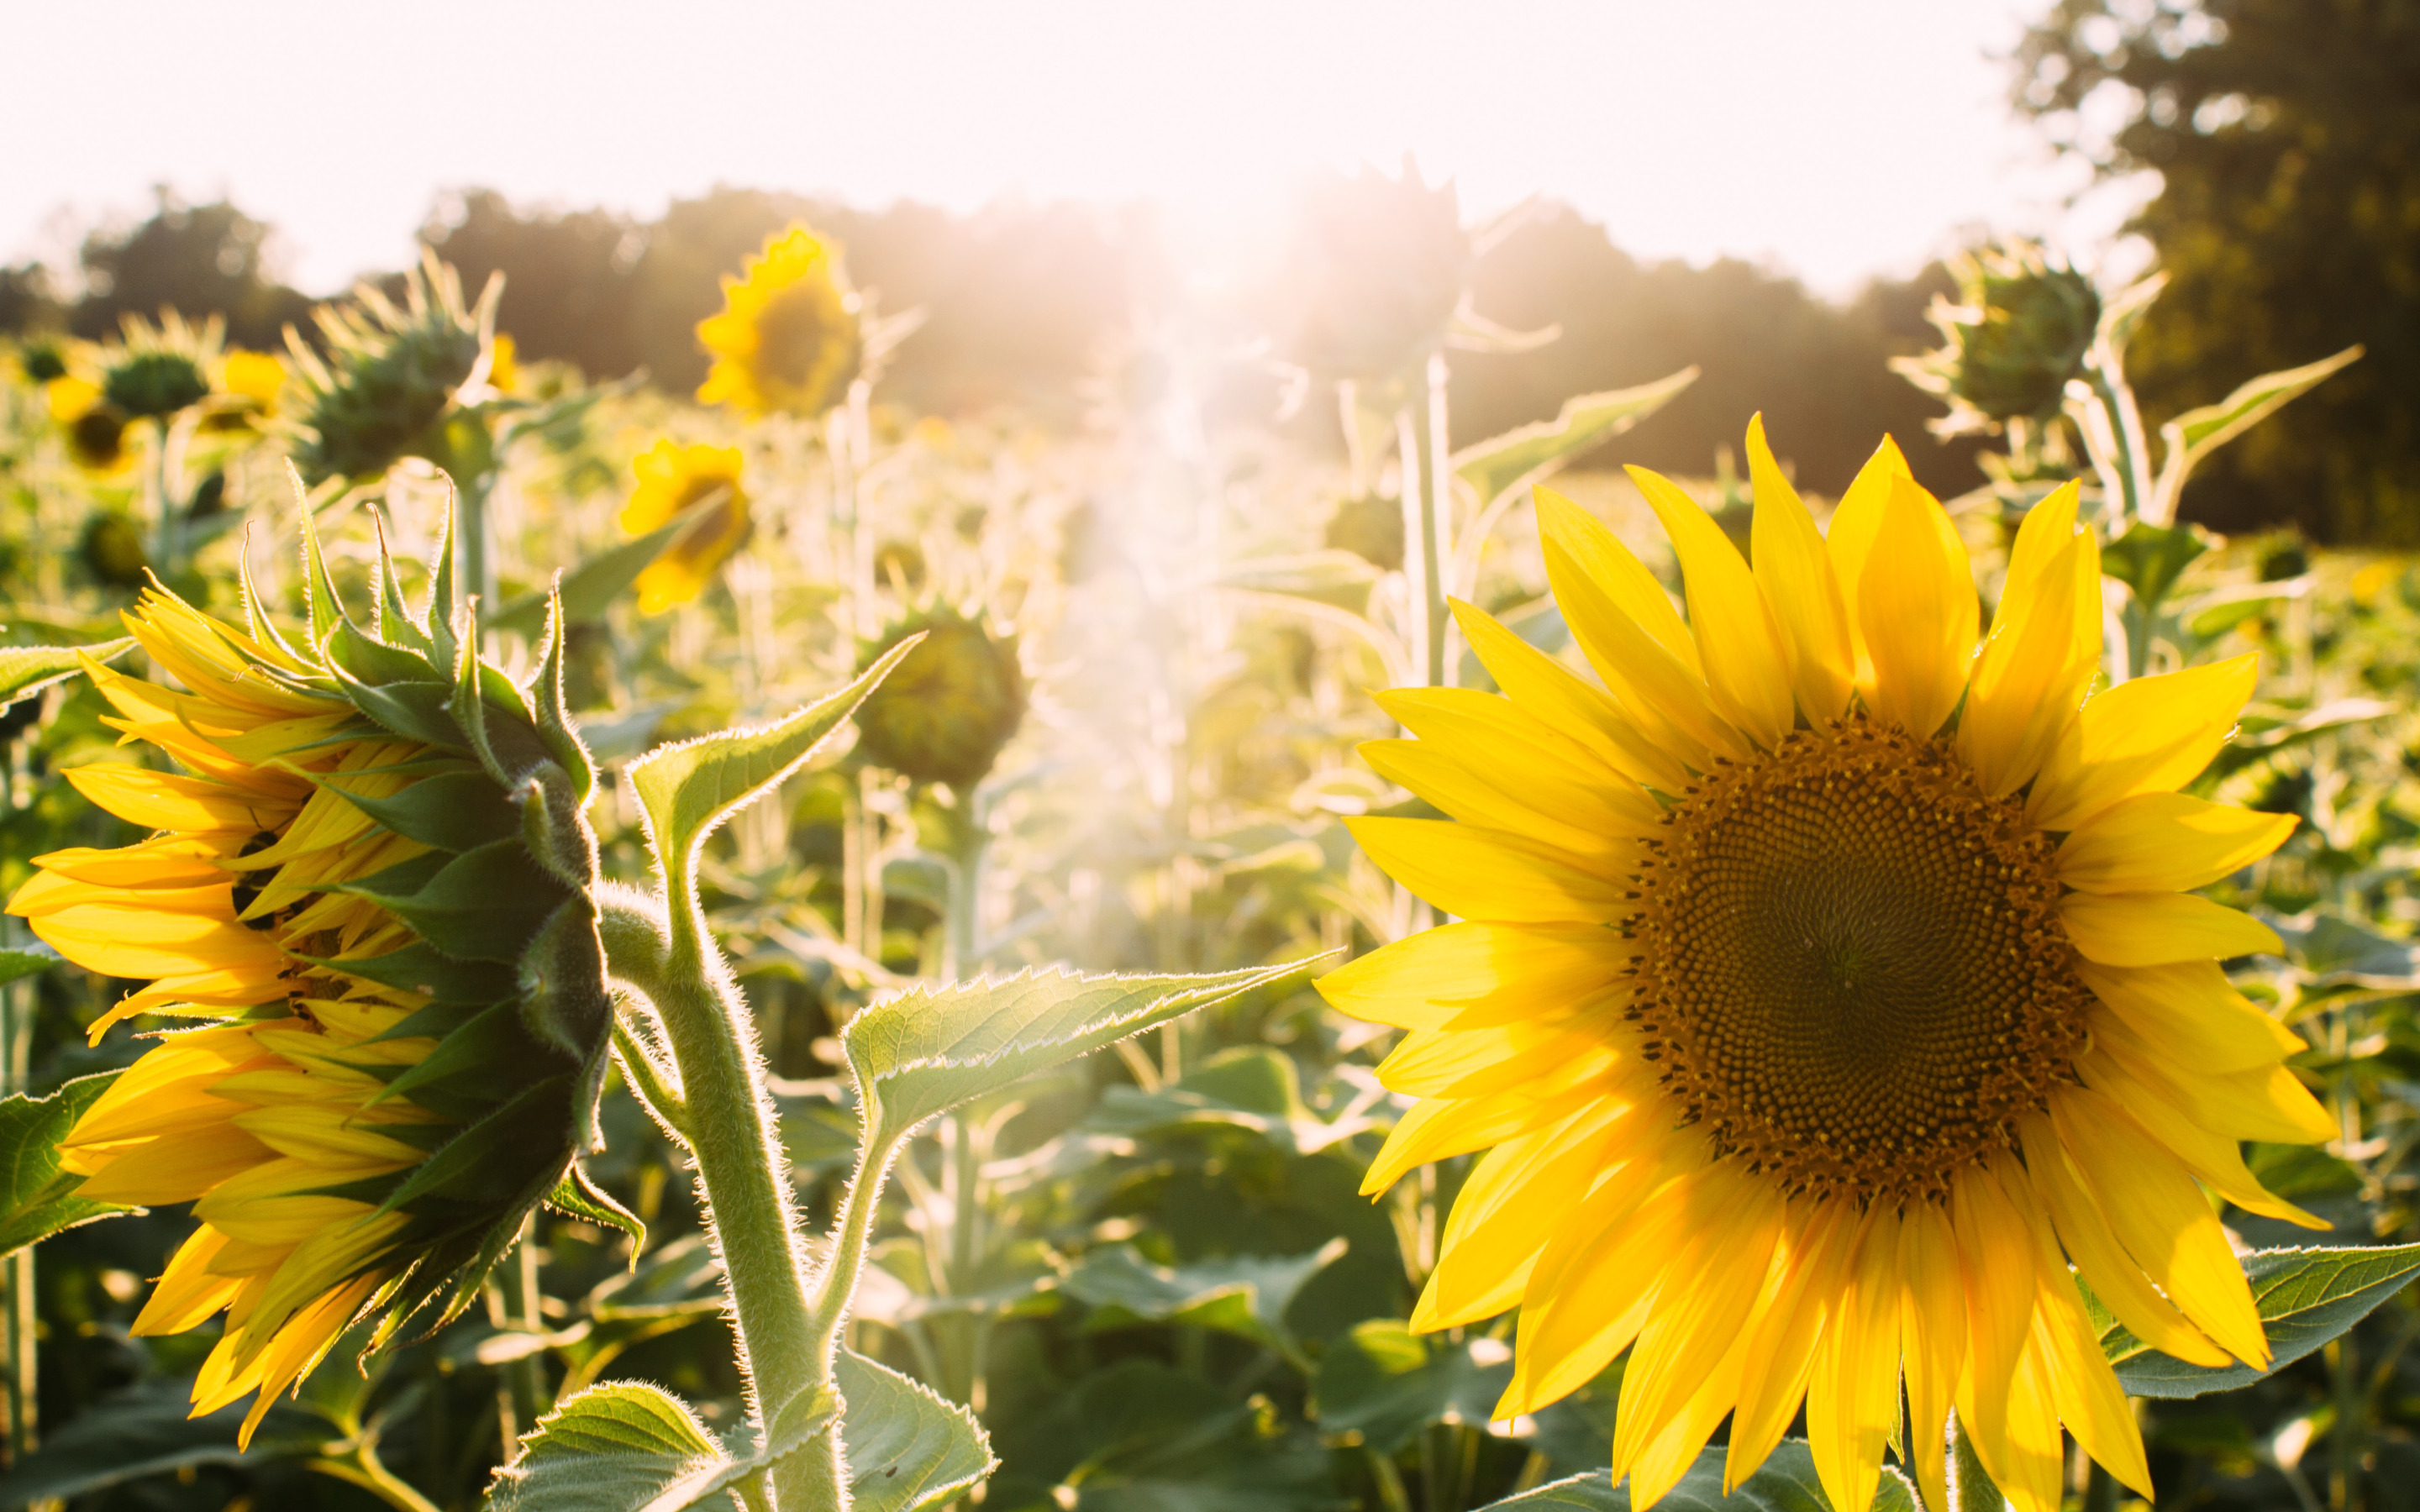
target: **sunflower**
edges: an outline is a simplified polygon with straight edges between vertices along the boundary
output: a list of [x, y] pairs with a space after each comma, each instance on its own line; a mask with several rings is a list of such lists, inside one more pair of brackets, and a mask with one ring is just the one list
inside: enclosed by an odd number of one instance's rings
[[1417, 737], [1365, 746], [1371, 764], [1453, 817], [1357, 819], [1356, 838], [1383, 869], [1458, 920], [1385, 947], [1320, 982], [1337, 1008], [1410, 1031], [1380, 1070], [1387, 1086], [1419, 1098], [1369, 1172], [1375, 1192], [1419, 1163], [1486, 1149], [1459, 1195], [1413, 1322], [1446, 1329], [1521, 1308], [1516, 1371], [1497, 1415], [1528, 1413], [1588, 1381], [1627, 1349], [1611, 1462], [1643, 1508], [1672, 1487], [1729, 1414], [1728, 1482], [1754, 1472], [1804, 1405], [1815, 1460], [1834, 1506], [1869, 1506], [1906, 1387], [1916, 1471], [1931, 1505], [1945, 1502], [1945, 1423], [1953, 1405], [1989, 1473], [2024, 1512], [2059, 1507], [2062, 1425], [2121, 1482], [2150, 1494], [2142, 1444], [2077, 1283], [2155, 1348], [2203, 1365], [2271, 1357], [2250, 1292], [2205, 1191], [2252, 1211], [2324, 1227], [2266, 1191], [2241, 1162], [2238, 1139], [2320, 1141], [2334, 1129], [2283, 1061], [2301, 1042], [2229, 988], [2220, 959], [2280, 948], [2265, 925], [2192, 893], [2273, 850], [2294, 823], [2179, 794], [2221, 747], [2254, 684], [2252, 657], [2122, 684], [2087, 699], [2100, 657], [2099, 552], [2070, 486], [2026, 517], [1988, 636], [1959, 535], [1885, 440], [1821, 534], [1752, 424], [1753, 569], [1699, 507], [1661, 476], [1634, 472], [1670, 537], [1685, 580], [1686, 621], [1646, 568], [1594, 517], [1541, 488], [1537, 500], [1552, 590], [1601, 687], [1463, 604], [1459, 623], [1504, 695], [1451, 689], [1398, 690], [1380, 701]]
[[1021, 724], [1028, 708], [1028, 696], [1016, 636], [997, 633], [981, 609], [970, 615], [945, 604], [906, 616], [860, 647], [858, 666], [861, 673], [911, 635], [924, 638], [856, 711], [860, 756], [920, 783], [942, 782], [960, 792], [970, 791], [986, 776]]
[[752, 531], [748, 496], [740, 486], [744, 462], [739, 449], [696, 443], [681, 444], [665, 438], [632, 460], [637, 485], [619, 517], [623, 530], [635, 536], [646, 533], [695, 510], [711, 511], [711, 516], [685, 532], [636, 579], [642, 613], [653, 614], [695, 599], [718, 567], [748, 540]]
[[66, 439], [70, 455], [86, 471], [103, 475], [123, 472], [132, 465], [133, 454], [126, 445], [127, 415], [103, 401], [101, 386], [76, 376], [62, 376], [49, 379], [44, 385], [47, 409]]
[[442, 629], [388, 600], [380, 641], [337, 617], [322, 574], [312, 597], [319, 652], [299, 653], [263, 624], [238, 630], [155, 587], [125, 616], [129, 631], [180, 691], [84, 663], [127, 742], [151, 745], [183, 771], [100, 763], [66, 774], [80, 794], [150, 835], [117, 850], [76, 849], [45, 855], [8, 905], [71, 962], [108, 976], [149, 980], [91, 1026], [93, 1039], [137, 1013], [216, 1021], [162, 1037], [86, 1110], [61, 1146], [85, 1197], [129, 1206], [191, 1202], [198, 1226], [167, 1264], [132, 1331], [177, 1334], [226, 1315], [192, 1393], [195, 1416], [257, 1393], [242, 1431], [247, 1442], [273, 1397], [312, 1367], [353, 1321], [384, 1307], [386, 1332], [451, 1288], [444, 1313], [465, 1305], [534, 1203], [561, 1190], [597, 1090], [608, 1010], [586, 876], [594, 855], [577, 809], [587, 765], [542, 696], [559, 675], [559, 648], [530, 690], [480, 665], [462, 642], [468, 616]]
[[714, 360], [697, 396], [702, 403], [729, 403], [754, 416], [777, 411], [814, 417], [827, 411], [845, 392], [861, 366], [860, 301], [841, 271], [838, 249], [799, 224], [768, 238], [761, 254], [746, 265], [744, 279], [723, 278], [725, 310], [698, 323], [698, 339]]
[[226, 352], [219, 373], [223, 391], [248, 402], [253, 409], [263, 411], [272, 409], [288, 375], [285, 363], [273, 354], [236, 348]]

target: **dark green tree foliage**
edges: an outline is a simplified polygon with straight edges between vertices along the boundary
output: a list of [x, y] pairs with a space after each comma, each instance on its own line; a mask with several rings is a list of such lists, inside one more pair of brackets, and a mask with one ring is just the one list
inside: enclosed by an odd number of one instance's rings
[[124, 314], [154, 317], [164, 307], [193, 319], [223, 316], [230, 343], [266, 351], [280, 345], [285, 324], [302, 321], [313, 301], [273, 279], [264, 253], [271, 229], [225, 200], [189, 207], [162, 188], [152, 216], [128, 231], [99, 230], [86, 237], [79, 253], [86, 291], [69, 316], [70, 330], [90, 339], [116, 336]]
[[1939, 339], [1922, 314], [1935, 293], [1955, 293], [1950, 278], [1936, 265], [1908, 283], [1876, 282], [1845, 308], [1823, 300], [1788, 276], [1729, 257], [1699, 269], [1678, 261], [1643, 264], [1612, 245], [1602, 227], [1559, 207], [1515, 230], [1477, 265], [1474, 304], [1492, 319], [1519, 330], [1559, 325], [1561, 338], [1534, 352], [1512, 355], [1454, 354], [1452, 433], [1472, 440], [1554, 415], [1565, 395], [1644, 383], [1696, 363], [1704, 376], [1657, 414], [1606, 447], [1589, 466], [1630, 462], [1683, 473], [1704, 473], [1719, 447], [1738, 448], [1750, 414], [1762, 410], [1777, 455], [1795, 463], [1799, 485], [1830, 495], [1845, 486], [1885, 431], [1896, 439], [1919, 479], [1947, 497], [1978, 484], [1972, 441], [1941, 442], [1925, 428], [1943, 408], [1885, 368], [1887, 357], [1922, 350]]
[[507, 282], [498, 314], [499, 329], [511, 332], [522, 356], [564, 358], [575, 362], [584, 372], [603, 378], [617, 377], [647, 363], [628, 315], [644, 233], [628, 220], [602, 208], [573, 211], [519, 210], [494, 190], [473, 188], [442, 198], [421, 230], [421, 239], [459, 271], [465, 289], [481, 289], [492, 272], [502, 270]]
[[[2281, 423], [2257, 430], [2215, 459], [2186, 496], [2187, 513], [2226, 531], [2290, 519], [2322, 539], [2420, 543], [2420, 2], [2402, 0], [2060, 0], [2020, 48], [2018, 102], [2109, 177], [2156, 169], [2162, 189], [2135, 219], [2175, 280], [2128, 352], [2129, 371], [2154, 419], [2219, 398], [2245, 377], [2312, 362], [2358, 341], [2367, 357], [2301, 400]], [[2077, 114], [2088, 99], [2093, 115], [2115, 107], [2123, 125], [2104, 137]]]
[[48, 269], [32, 262], [0, 268], [0, 332], [13, 333], [56, 331], [64, 324], [64, 310], [58, 300]]

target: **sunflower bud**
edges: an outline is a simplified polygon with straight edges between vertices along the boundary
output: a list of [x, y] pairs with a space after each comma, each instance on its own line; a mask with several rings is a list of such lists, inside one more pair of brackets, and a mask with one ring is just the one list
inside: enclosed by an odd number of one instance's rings
[[858, 707], [859, 755], [921, 783], [941, 782], [964, 792], [983, 780], [1020, 725], [1028, 702], [1014, 636], [995, 636], [980, 614], [971, 618], [945, 606], [909, 616], [861, 649], [858, 667], [861, 673], [899, 642], [921, 631], [926, 637]]
[[665, 438], [632, 461], [637, 484], [619, 518], [624, 531], [637, 537], [695, 512], [709, 512], [643, 571], [636, 580], [641, 611], [651, 615], [694, 599], [722, 562], [746, 542], [752, 531], [748, 496], [740, 486], [744, 459], [738, 449], [678, 443]]
[[456, 271], [425, 251], [422, 267], [405, 275], [405, 300], [401, 306], [369, 285], [357, 286], [353, 300], [344, 307], [323, 307], [316, 316], [327, 354], [324, 360], [289, 329], [288, 346], [296, 393], [287, 441], [292, 458], [307, 481], [374, 476], [405, 455], [430, 455], [443, 444], [442, 422], [488, 353], [501, 281], [492, 278], [476, 307], [466, 308]]
[[105, 474], [123, 471], [132, 459], [125, 445], [126, 414], [108, 405], [95, 405], [83, 409], [62, 424], [70, 455], [80, 467], [90, 472]]
[[860, 301], [841, 267], [839, 247], [795, 223], [768, 239], [762, 253], [747, 263], [742, 279], [724, 278], [725, 310], [699, 323], [698, 339], [714, 360], [697, 396], [702, 403], [729, 403], [751, 415], [783, 412], [811, 417], [824, 413], [845, 394], [863, 361]]
[[215, 363], [221, 342], [222, 324], [216, 316], [199, 327], [190, 326], [173, 311], [166, 311], [156, 327], [135, 316], [125, 316], [123, 344], [105, 357], [101, 399], [131, 419], [163, 419], [202, 402], [211, 392], [207, 369]]
[[1456, 193], [1450, 183], [1431, 189], [1408, 170], [1398, 179], [1365, 167], [1352, 178], [1335, 178], [1308, 203], [1289, 267], [1302, 278], [1290, 345], [1295, 361], [1323, 378], [1373, 379], [1402, 377], [1418, 367], [1443, 339], [1459, 304], [1474, 260], [1472, 244], [1461, 223]]
[[94, 1039], [134, 1013], [217, 1021], [161, 1038], [79, 1119], [61, 1148], [86, 1197], [128, 1206], [192, 1202], [198, 1226], [161, 1276], [133, 1331], [173, 1335], [226, 1316], [193, 1394], [196, 1416], [256, 1392], [243, 1436], [356, 1319], [380, 1316], [379, 1343], [425, 1306], [446, 1319], [467, 1304], [534, 1205], [551, 1197], [597, 1211], [578, 1185], [573, 1157], [591, 1143], [611, 1015], [595, 918], [596, 842], [582, 814], [592, 771], [561, 710], [559, 633], [526, 686], [481, 661], [441, 542], [427, 609], [406, 606], [382, 544], [376, 632], [356, 625], [336, 599], [305, 516], [310, 637], [292, 641], [257, 616], [238, 629], [154, 587], [125, 616], [129, 629], [174, 686], [145, 683], [87, 659], [85, 671], [116, 711], [109, 723], [174, 761], [179, 773], [102, 762], [71, 772], [76, 789], [151, 835], [120, 849], [53, 852], [8, 904], [68, 959], [108, 976], [149, 980], [91, 1026]]
[[1896, 365], [1921, 387], [1949, 398], [1974, 429], [2050, 418], [2060, 409], [2067, 382], [2078, 375], [2098, 330], [2102, 301], [2087, 278], [2049, 259], [2038, 246], [2017, 242], [2006, 248], [1987, 248], [1958, 257], [1951, 265], [1961, 289], [1961, 304], [1936, 303], [1931, 317], [1948, 341], [1945, 347]]
[[140, 589], [147, 583], [148, 563], [141, 531], [128, 516], [118, 510], [105, 509], [95, 512], [86, 523], [80, 541], [80, 554], [87, 570], [96, 580], [114, 589]]

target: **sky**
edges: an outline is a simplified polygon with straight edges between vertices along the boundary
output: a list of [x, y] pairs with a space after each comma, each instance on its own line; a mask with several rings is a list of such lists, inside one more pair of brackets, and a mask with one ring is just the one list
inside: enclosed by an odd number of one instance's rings
[[[84, 227], [147, 213], [155, 183], [204, 201], [223, 194], [280, 229], [283, 273], [308, 293], [333, 292], [362, 271], [397, 266], [441, 189], [481, 184], [530, 204], [610, 207], [644, 217], [720, 183], [829, 193], [869, 207], [906, 197], [968, 210], [1000, 196], [1158, 199], [1214, 248], [1223, 232], [1263, 222], [1309, 167], [1416, 160], [1430, 180], [1451, 177], [1474, 214], [1541, 193], [1572, 202], [1637, 255], [1760, 259], [1842, 295], [1875, 274], [1904, 274], [1984, 230], [2049, 233], [2088, 263], [2120, 218], [2108, 197], [2063, 208], [2079, 181], [2008, 110], [2005, 54], [2045, 0], [922, 0], [541, 4], [520, 0], [417, 0], [404, 8], [317, 0], [251, 0], [237, 8], [133, 0], [112, 9], [109, 66], [16, 69], [10, 117], [50, 123], [39, 149], [15, 153], [0, 183], [0, 259], [69, 261]], [[18, 58], [83, 58], [96, 42], [87, 8], [54, 3], [11, 16]]]

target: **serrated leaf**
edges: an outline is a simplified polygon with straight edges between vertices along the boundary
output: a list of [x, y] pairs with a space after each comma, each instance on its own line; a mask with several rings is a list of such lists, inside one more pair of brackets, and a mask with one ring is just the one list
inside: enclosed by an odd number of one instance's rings
[[2240, 1364], [2221, 1369], [2193, 1365], [2153, 1350], [2115, 1322], [2103, 1328], [2101, 1343], [2126, 1391], [2136, 1396], [2171, 1398], [2191, 1397], [2246, 1385], [2289, 1365], [2343, 1335], [2420, 1273], [2420, 1244], [2367, 1247], [2304, 1247], [2257, 1251], [2242, 1260], [2274, 1357], [2266, 1371]]
[[81, 1116], [106, 1090], [117, 1073], [113, 1072], [74, 1079], [39, 1100], [18, 1094], [0, 1099], [0, 1255], [8, 1254], [70, 1227], [126, 1210], [121, 1206], [92, 1201], [74, 1195], [84, 1178], [61, 1171], [58, 1146]]
[[1283, 1319], [1287, 1308], [1310, 1279], [1344, 1254], [1347, 1242], [1338, 1237], [1314, 1252], [1292, 1257], [1236, 1256], [1172, 1267], [1152, 1265], [1128, 1244], [1101, 1247], [1086, 1255], [1063, 1282], [1061, 1289], [1094, 1307], [1084, 1325], [1086, 1332], [1099, 1332], [1150, 1321], [1180, 1322], [1236, 1335], [1298, 1362], [1300, 1355]]
[[[1802, 1441], [1787, 1441], [1777, 1446], [1761, 1467], [1727, 1496], [1722, 1495], [1724, 1447], [1703, 1451], [1679, 1483], [1655, 1504], [1659, 1512], [1834, 1512], [1817, 1477], [1809, 1447]], [[1615, 1486], [1606, 1472], [1597, 1471], [1558, 1481], [1489, 1504], [1482, 1512], [1547, 1512], [1553, 1508], [1574, 1512], [1631, 1512], [1628, 1485]], [[1920, 1504], [1910, 1484], [1894, 1466], [1885, 1465], [1871, 1512], [1920, 1512]]]
[[1193, 1011], [1303, 978], [1310, 962], [1197, 976], [1085, 977], [1054, 970], [964, 983], [916, 986], [868, 1006], [847, 1023], [841, 1037], [860, 1089], [888, 1130], [897, 1134], [959, 1103]]
[[914, 1512], [942, 1504], [986, 1476], [995, 1463], [987, 1439], [971, 1415], [906, 1376], [844, 1349], [837, 1359], [837, 1380], [845, 1403], [843, 1436], [855, 1512]]
[[641, 1508], [639, 1512], [680, 1512], [725, 1502], [724, 1491], [743, 1481], [766, 1474], [783, 1461], [825, 1437], [824, 1430], [834, 1413], [830, 1391], [813, 1387], [776, 1414], [766, 1449], [746, 1460], [702, 1465], [678, 1476]]
[[0, 1507], [22, 1507], [79, 1498], [136, 1478], [209, 1465], [256, 1465], [317, 1453], [329, 1433], [312, 1414], [281, 1403], [271, 1408], [247, 1452], [237, 1447], [237, 1436], [249, 1404], [241, 1401], [200, 1418], [190, 1417], [193, 1376], [179, 1379], [150, 1381], [100, 1400], [60, 1427], [47, 1425], [40, 1447], [0, 1475]]
[[640, 800], [655, 853], [669, 873], [686, 877], [694, 850], [714, 827], [802, 765], [922, 638], [904, 640], [854, 682], [769, 725], [724, 732], [660, 748], [630, 764], [625, 775]]
[[[562, 575], [552, 592], [560, 594], [565, 621], [575, 624], [600, 620], [613, 603], [629, 589], [645, 568], [676, 545], [683, 533], [701, 527], [713, 511], [683, 512], [669, 523], [597, 553]], [[481, 617], [486, 628], [535, 637], [546, 623], [549, 592], [524, 594]]]
[[121, 655], [134, 643], [131, 636], [85, 647], [0, 647], [0, 710], [77, 674], [82, 669], [81, 656], [88, 655], [104, 663]]
[[1511, 1349], [1500, 1341], [1481, 1336], [1459, 1342], [1415, 1333], [1401, 1319], [1380, 1319], [1364, 1321], [1331, 1345], [1320, 1362], [1313, 1387], [1314, 1416], [1324, 1437], [1355, 1432], [1371, 1448], [1389, 1456], [1413, 1442], [1421, 1431], [1434, 1424], [1485, 1424], [1511, 1380], [1513, 1368]]
[[24, 947], [0, 949], [0, 985], [38, 974], [61, 962], [63, 958], [51, 947], [38, 942]]
[[[686, 1405], [659, 1388], [640, 1382], [612, 1382], [589, 1388], [564, 1400], [521, 1439], [522, 1453], [513, 1463], [495, 1472], [483, 1504], [494, 1512], [628, 1512], [647, 1503], [676, 1480], [730, 1462]], [[693, 1504], [737, 1512], [736, 1502], [719, 1491]]]
[[1621, 433], [1655, 411], [1696, 380], [1699, 370], [1694, 365], [1662, 379], [1629, 389], [1577, 395], [1566, 400], [1556, 419], [1522, 426], [1461, 450], [1448, 460], [1452, 471], [1471, 487], [1482, 506], [1511, 489], [1540, 477], [1591, 446]]

